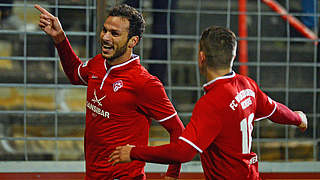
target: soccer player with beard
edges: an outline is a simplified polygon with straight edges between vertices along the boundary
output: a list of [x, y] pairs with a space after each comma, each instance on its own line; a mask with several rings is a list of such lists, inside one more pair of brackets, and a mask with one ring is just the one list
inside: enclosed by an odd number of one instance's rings
[[[85, 143], [86, 179], [90, 180], [103, 179], [146, 179], [144, 171], [145, 162], [139, 161], [133, 161], [129, 163], [112, 166], [112, 162], [108, 162], [108, 158], [112, 151], [118, 146], [129, 144], [138, 146], [148, 144], [149, 127], [152, 119], [160, 123], [170, 134], [170, 141], [175, 142], [181, 133], [184, 127], [166, 94], [163, 86], [157, 78], [149, 74], [147, 70], [140, 64], [139, 56], [133, 54], [133, 49], [139, 42], [145, 27], [145, 22], [141, 14], [135, 9], [126, 5], [120, 5], [113, 8], [105, 21], [100, 37], [102, 49], [102, 53], [97, 55], [90, 60], [84, 63], [75, 55], [58, 19], [38, 5], [34, 6], [41, 12], [39, 25], [42, 30], [52, 38], [59, 54], [64, 71], [72, 84], [83, 85], [87, 87]], [[169, 165], [165, 179], [176, 179], [180, 172], [180, 164]]]
[[236, 37], [232, 31], [222, 27], [212, 26], [203, 31], [200, 41], [198, 63], [201, 74], [206, 77], [207, 83], [203, 86], [205, 93], [196, 104], [192, 114], [191, 120], [177, 142], [173, 142], [166, 145], [150, 147], [146, 146], [139, 146], [133, 147], [128, 145], [117, 148], [111, 155], [109, 161], [117, 164], [120, 162], [129, 162], [132, 160], [140, 160], [157, 163], [180, 163], [191, 161], [198, 151], [201, 156], [201, 160], [204, 173], [206, 179], [251, 180], [259, 179], [258, 164], [258, 159], [255, 153], [251, 152], [252, 134], [254, 122], [263, 119], [267, 118], [276, 123], [296, 125], [304, 131], [307, 127], [307, 119], [304, 113], [300, 111], [292, 111], [284, 105], [269, 98], [266, 94], [262, 92], [258, 86], [252, 79], [235, 73], [232, 69], [233, 61], [236, 54]]

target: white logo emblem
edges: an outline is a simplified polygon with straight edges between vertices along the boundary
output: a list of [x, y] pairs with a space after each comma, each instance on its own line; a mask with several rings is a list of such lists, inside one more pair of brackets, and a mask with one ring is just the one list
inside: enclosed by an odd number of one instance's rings
[[120, 80], [116, 81], [113, 85], [113, 88], [114, 92], [118, 91], [119, 89], [123, 87], [123, 83], [122, 80]]
[[94, 102], [98, 103], [99, 106], [103, 106], [102, 105], [101, 101], [107, 96], [104, 96], [101, 98], [99, 100], [96, 94], [96, 90], [94, 90], [94, 99], [92, 99], [92, 102]]
[[91, 78], [93, 79], [97, 79], [98, 77], [99, 76], [92, 75]]

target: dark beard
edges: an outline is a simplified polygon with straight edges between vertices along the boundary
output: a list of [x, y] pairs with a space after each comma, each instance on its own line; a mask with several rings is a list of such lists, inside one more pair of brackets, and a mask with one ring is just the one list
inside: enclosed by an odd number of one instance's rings
[[127, 43], [121, 47], [116, 51], [114, 55], [109, 58], [106, 58], [108, 59], [106, 60], [111, 62], [120, 57], [124, 54], [125, 54], [125, 53], [127, 49]]

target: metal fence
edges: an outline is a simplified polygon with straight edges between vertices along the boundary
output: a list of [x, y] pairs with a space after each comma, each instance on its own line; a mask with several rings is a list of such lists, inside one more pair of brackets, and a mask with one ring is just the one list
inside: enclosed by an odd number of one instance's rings
[[[85, 99], [85, 87], [70, 85], [59, 64], [59, 59], [52, 42], [37, 26], [38, 13], [33, 7], [36, 2], [58, 17], [75, 51], [83, 61], [90, 59], [99, 51], [98, 42], [99, 22], [98, 5], [103, 4], [102, 10], [108, 10], [115, 5], [126, 1], [73, 0], [66, 1], [58, 0], [16, 0], [14, 1], [0, 1], [0, 103], [0, 159], [8, 161], [16, 160], [21, 161], [41, 160], [46, 161], [83, 160], [83, 143]], [[255, 124], [253, 151], [257, 153], [261, 161], [317, 161], [319, 157], [320, 126], [318, 122], [320, 109], [319, 98], [319, 62], [318, 47], [313, 40], [307, 39], [281, 18], [281, 15], [275, 12], [259, 0], [247, 0], [247, 37], [238, 39], [248, 42], [248, 63], [240, 63], [236, 59], [235, 72], [242, 65], [248, 66], [248, 75], [255, 80], [270, 97], [287, 105], [292, 109], [305, 111], [309, 119], [309, 129], [303, 134], [295, 127], [272, 124], [268, 119]], [[211, 24], [226, 26], [238, 34], [239, 16], [239, 1], [223, 0], [168, 0], [164, 1], [140, 0], [127, 2], [141, 11], [147, 20], [147, 31], [135, 52], [140, 55], [144, 66], [153, 74], [158, 76], [164, 84], [168, 95], [172, 101], [185, 125], [189, 122], [194, 104], [203, 94], [201, 87], [204, 80], [199, 74], [197, 62], [198, 41], [202, 30]], [[319, 11], [316, 0], [313, 7], [314, 13], [304, 13], [300, 1], [279, 0], [278, 2], [293, 15], [302, 21], [304, 17], [311, 17], [317, 22], [311, 29], [318, 35]], [[150, 144], [155, 145], [168, 142], [168, 136], [164, 130], [156, 124], [152, 124]]]

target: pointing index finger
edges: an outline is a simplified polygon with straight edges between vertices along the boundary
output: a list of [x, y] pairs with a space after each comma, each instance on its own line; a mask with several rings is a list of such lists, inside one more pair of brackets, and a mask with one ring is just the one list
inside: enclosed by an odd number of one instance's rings
[[41, 5], [35, 4], [34, 8], [35, 7], [37, 9], [43, 14], [47, 15], [52, 18], [53, 17], [55, 17], [45, 9], [40, 6]]

